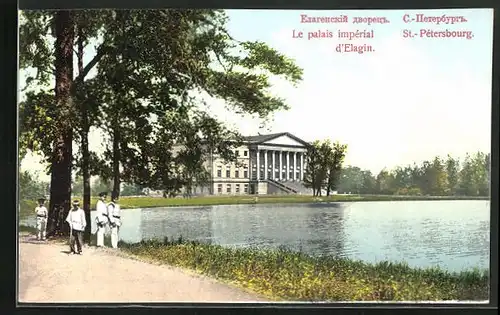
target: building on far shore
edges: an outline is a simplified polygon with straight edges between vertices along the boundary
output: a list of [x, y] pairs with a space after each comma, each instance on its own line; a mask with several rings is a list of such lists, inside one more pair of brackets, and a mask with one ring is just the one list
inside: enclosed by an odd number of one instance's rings
[[244, 137], [244, 143], [234, 149], [239, 163], [227, 162], [215, 155], [208, 158], [204, 165], [212, 178], [206, 187], [196, 187], [193, 192], [194, 195], [240, 195], [291, 194], [309, 194], [311, 190], [305, 187], [303, 183], [306, 160], [306, 153], [309, 143], [287, 132]]

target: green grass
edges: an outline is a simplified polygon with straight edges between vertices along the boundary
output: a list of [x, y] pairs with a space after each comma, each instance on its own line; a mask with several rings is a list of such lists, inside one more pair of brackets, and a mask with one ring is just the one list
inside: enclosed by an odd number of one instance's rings
[[191, 242], [165, 240], [164, 242], [156, 241], [145, 241], [135, 244], [121, 243], [122, 250], [144, 260], [186, 268], [221, 280], [263, 295], [275, 300], [316, 301], [373, 301], [382, 300], [405, 301], [480, 300], [488, 300], [489, 280], [487, 271], [476, 270], [457, 273], [450, 273], [437, 268], [423, 269], [410, 268], [407, 264], [384, 262], [376, 264], [369, 264], [358, 261], [328, 257], [315, 257], [283, 249], [277, 250], [237, 249]]
[[[240, 196], [210, 196], [186, 198], [137, 197], [124, 197], [120, 198], [120, 205], [122, 209], [167, 207], [186, 206], [230, 205], [231, 204], [269, 204], [292, 203], [309, 203], [332, 202], [355, 202], [370, 201], [400, 201], [423, 200], [466, 200], [470, 199], [483, 200], [489, 200], [489, 197], [465, 197], [447, 196], [443, 197], [423, 196], [397, 196], [361, 195], [335, 195], [328, 197], [317, 197], [302, 195], [242, 195]], [[21, 200], [20, 218], [24, 218], [34, 214], [34, 209], [37, 204], [35, 200]], [[94, 196], [91, 200], [91, 208], [94, 209], [98, 198]]]

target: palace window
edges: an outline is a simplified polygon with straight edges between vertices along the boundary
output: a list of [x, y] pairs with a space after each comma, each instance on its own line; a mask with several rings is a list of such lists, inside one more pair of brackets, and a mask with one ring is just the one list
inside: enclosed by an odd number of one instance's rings
[[235, 192], [238, 193], [240, 192], [240, 184], [236, 184], [235, 188]]
[[232, 177], [231, 176], [230, 166], [227, 166], [226, 169], [226, 177], [228, 178]]
[[239, 154], [239, 150], [235, 150], [235, 156], [237, 156], [238, 158]]
[[247, 193], [248, 193], [248, 184], [244, 184], [244, 192]]
[[246, 150], [244, 150], [244, 156], [248, 156], [248, 151]]
[[239, 170], [235, 170], [235, 178], [239, 178]]
[[248, 178], [248, 168], [246, 165], [244, 168], [244, 176], [242, 177], [247, 178]]
[[226, 189], [227, 193], [231, 193], [231, 184], [227, 184], [226, 187]]
[[222, 168], [223, 167], [219, 166], [217, 168], [217, 177], [220, 177], [218, 178], [222, 177]]
[[218, 184], [218, 193], [222, 193], [222, 184]]

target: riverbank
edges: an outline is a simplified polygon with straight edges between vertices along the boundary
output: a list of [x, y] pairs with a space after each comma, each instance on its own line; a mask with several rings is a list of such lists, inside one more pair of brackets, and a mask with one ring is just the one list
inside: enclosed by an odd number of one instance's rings
[[426, 269], [411, 268], [404, 264], [384, 262], [377, 264], [371, 264], [345, 259], [338, 259], [331, 257], [313, 257], [305, 254], [284, 250], [266, 251], [254, 249], [236, 249], [179, 240], [175, 242], [148, 241], [135, 244], [121, 244], [122, 251], [144, 260], [151, 262], [175, 266], [192, 270], [200, 274], [215, 278], [263, 295], [272, 300], [313, 301], [400, 301], [487, 300], [489, 292], [489, 278], [487, 272], [477, 270], [458, 273], [450, 273], [436, 268]]
[[[256, 196], [248, 195], [242, 195], [240, 196], [209, 196], [186, 198], [169, 198], [140, 196], [138, 197], [124, 197], [120, 198], [120, 205], [122, 209], [151, 208], [168, 207], [191, 206], [227, 205], [238, 204], [274, 204], [297, 203], [316, 203], [339, 202], [358, 202], [381, 201], [432, 201], [455, 200], [489, 200], [489, 197], [443, 196], [414, 196], [392, 195], [334, 195], [327, 197], [317, 197], [302, 195], [260, 195]], [[24, 218], [33, 214], [34, 209], [36, 206], [36, 201], [30, 200], [21, 200], [20, 205], [20, 217]], [[91, 203], [91, 208], [93, 211], [98, 198], [92, 198]]]
[[[120, 243], [120, 250], [103, 249], [99, 250], [92, 246], [84, 248], [84, 256], [101, 255], [110, 255], [123, 258], [132, 258], [140, 262], [177, 268], [177, 272], [192, 276], [196, 275], [210, 279], [215, 279], [220, 283], [249, 294], [245, 296], [255, 301], [267, 300], [272, 301], [469, 301], [483, 301], [488, 299], [489, 289], [489, 280], [487, 271], [476, 270], [457, 273], [451, 273], [434, 268], [421, 269], [411, 268], [404, 264], [392, 263], [367, 264], [362, 262], [330, 257], [314, 257], [301, 253], [283, 250], [236, 249], [179, 240], [173, 241], [146, 241], [134, 244]], [[41, 257], [33, 258], [43, 253], [44, 246], [60, 246], [59, 254], [52, 253], [42, 260], [49, 270], [36, 272], [43, 274], [63, 271], [49, 269], [64, 263], [51, 261], [59, 255], [68, 250], [65, 239], [58, 239], [37, 244], [29, 250], [37, 254], [26, 254], [26, 240], [34, 239], [32, 227], [20, 227], [20, 255], [33, 263]], [[116, 266], [127, 269], [127, 280], [129, 270], [126, 261], [116, 261]], [[148, 274], [132, 276], [141, 278], [140, 282], [157, 281], [148, 278]], [[150, 292], [148, 298], [158, 301], [154, 294]], [[38, 266], [26, 266], [27, 270], [38, 269]], [[79, 276], [93, 279], [94, 275], [89, 274]], [[52, 298], [61, 301], [54, 297], [62, 293], [52, 292]], [[131, 272], [140, 272], [145, 266]], [[109, 237], [106, 237], [105, 244], [109, 245]], [[132, 298], [129, 293], [120, 293]], [[177, 298], [175, 294], [167, 299]], [[84, 272], [77, 267], [76, 272]], [[170, 283], [170, 279], [163, 280]], [[103, 257], [97, 259], [110, 259]]]

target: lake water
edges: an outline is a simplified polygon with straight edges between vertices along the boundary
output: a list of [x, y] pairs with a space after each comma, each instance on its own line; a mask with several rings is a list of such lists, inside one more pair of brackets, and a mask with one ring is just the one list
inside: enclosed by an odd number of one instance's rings
[[122, 211], [123, 225], [120, 233], [123, 240], [129, 242], [135, 242], [145, 239], [171, 237], [215, 243], [225, 246], [258, 246], [264, 248], [275, 248], [282, 246], [316, 255], [332, 255], [374, 262], [383, 260], [396, 261], [406, 261], [412, 266], [423, 267], [438, 266], [451, 271], [459, 271], [475, 267], [488, 268], [489, 264], [490, 210], [488, 201], [475, 201], [416, 201], [370, 202], [324, 204], [282, 204], [234, 205], [172, 208], [136, 209]]

